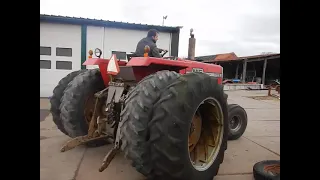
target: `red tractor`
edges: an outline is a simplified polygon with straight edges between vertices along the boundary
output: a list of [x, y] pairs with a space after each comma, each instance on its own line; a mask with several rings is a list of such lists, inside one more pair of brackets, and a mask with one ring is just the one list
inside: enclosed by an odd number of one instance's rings
[[[72, 138], [60, 150], [64, 152], [82, 144], [90, 146], [99, 146], [109, 143], [114, 143], [114, 147], [105, 157], [99, 171], [104, 171], [118, 151], [123, 151], [126, 157], [132, 161], [132, 165], [137, 171], [150, 178], [157, 179], [210, 180], [217, 174], [220, 165], [223, 161], [228, 139], [237, 139], [242, 135], [246, 127], [247, 117], [245, 112], [240, 106], [233, 104], [228, 107], [227, 96], [223, 90], [222, 82], [223, 70], [221, 66], [176, 58], [129, 57], [128, 62], [118, 61], [115, 55], [108, 59], [101, 59], [101, 50], [97, 49], [95, 51], [97, 58], [92, 58], [93, 53], [91, 50], [89, 58], [83, 65], [98, 65], [99, 69], [82, 70], [71, 73], [60, 81], [54, 90], [51, 100], [51, 112], [55, 123], [62, 132]], [[232, 131], [233, 116], [240, 122], [240, 129]], [[148, 46], [144, 52], [148, 53]], [[228, 115], [233, 113], [232, 118]]]

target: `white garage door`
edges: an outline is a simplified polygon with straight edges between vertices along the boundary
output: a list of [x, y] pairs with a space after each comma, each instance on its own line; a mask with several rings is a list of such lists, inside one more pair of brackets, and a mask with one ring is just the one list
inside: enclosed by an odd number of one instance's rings
[[[117, 51], [129, 53], [133, 52], [136, 50], [136, 46], [139, 41], [147, 35], [147, 31], [129, 30], [121, 29], [109, 28], [105, 28], [104, 41], [104, 45], [103, 49], [105, 58], [109, 58], [112, 54], [112, 51]], [[157, 42], [157, 46], [160, 48], [169, 50], [169, 53], [166, 54], [166, 56], [170, 56], [171, 40], [171, 34], [169, 33], [160, 32], [159, 39]]]
[[55, 87], [61, 79], [71, 72], [81, 69], [81, 27], [74, 25], [53, 24], [47, 23], [40, 23], [40, 97], [48, 97], [52, 96], [52, 92]]

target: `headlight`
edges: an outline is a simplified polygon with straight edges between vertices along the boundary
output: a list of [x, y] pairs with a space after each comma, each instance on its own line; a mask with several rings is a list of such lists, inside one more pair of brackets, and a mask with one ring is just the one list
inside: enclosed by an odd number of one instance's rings
[[97, 48], [95, 50], [95, 56], [99, 58], [101, 57], [102, 53], [101, 49]]

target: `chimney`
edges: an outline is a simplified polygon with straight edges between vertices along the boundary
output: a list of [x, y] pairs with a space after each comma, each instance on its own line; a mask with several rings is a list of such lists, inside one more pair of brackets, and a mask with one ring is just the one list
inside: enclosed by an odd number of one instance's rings
[[188, 51], [188, 59], [190, 60], [194, 60], [195, 58], [195, 45], [196, 39], [194, 37], [193, 30], [191, 27], [190, 32], [189, 44]]

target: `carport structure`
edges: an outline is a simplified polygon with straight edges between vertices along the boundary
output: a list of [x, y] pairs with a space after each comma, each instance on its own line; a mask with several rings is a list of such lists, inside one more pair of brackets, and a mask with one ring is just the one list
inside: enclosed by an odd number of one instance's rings
[[269, 83], [266, 81], [271, 81], [275, 79], [280, 79], [280, 53], [258, 55], [239, 57], [233, 52], [229, 53], [196, 57], [195, 56], [195, 60], [207, 63], [212, 63], [221, 65], [224, 69], [224, 79], [239, 79], [240, 77], [242, 83], [253, 81], [255, 80], [260, 82], [264, 85]]

